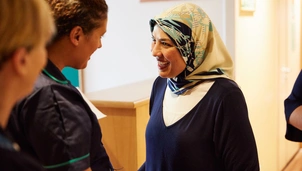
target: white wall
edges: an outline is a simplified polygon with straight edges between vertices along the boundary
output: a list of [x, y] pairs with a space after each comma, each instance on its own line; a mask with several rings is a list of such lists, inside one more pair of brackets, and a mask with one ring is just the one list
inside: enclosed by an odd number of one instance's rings
[[[102, 48], [97, 50], [92, 56], [88, 64], [88, 67], [83, 71], [84, 90], [86, 93], [118, 86], [143, 80], [157, 77], [157, 65], [155, 60], [151, 55], [150, 49], [151, 37], [149, 26], [149, 20], [166, 9], [180, 3], [185, 2], [180, 0], [155, 2], [140, 2], [140, 0], [107, 0], [109, 8], [109, 14], [107, 32], [102, 40], [103, 44]], [[227, 24], [233, 24], [234, 18], [226, 21], [225, 17], [230, 15], [225, 15], [228, 9], [224, 6], [226, 0], [197, 0], [193, 1], [187, 1], [200, 5], [207, 13], [209, 15], [224, 41], [226, 36], [226, 27], [232, 32], [233, 28], [227, 27]], [[228, 36], [233, 35], [228, 30]], [[234, 9], [231, 9], [231, 13], [233, 13]], [[235, 2], [227, 2], [229, 4]], [[229, 41], [232, 42], [231, 38]]]
[[[236, 62], [235, 64], [236, 68], [235, 77], [237, 82], [240, 86], [245, 96], [249, 112], [249, 116], [253, 129], [257, 144], [259, 160], [262, 171], [278, 171], [277, 163], [278, 155], [277, 151], [278, 147], [278, 124], [278, 91], [277, 76], [278, 56], [277, 51], [278, 47], [277, 36], [277, 32], [274, 28], [278, 25], [276, 15], [277, 1], [269, 1], [257, 0], [255, 12], [251, 15], [240, 14], [237, 9], [236, 14]], [[236, 8], [239, 9], [238, 3]]]

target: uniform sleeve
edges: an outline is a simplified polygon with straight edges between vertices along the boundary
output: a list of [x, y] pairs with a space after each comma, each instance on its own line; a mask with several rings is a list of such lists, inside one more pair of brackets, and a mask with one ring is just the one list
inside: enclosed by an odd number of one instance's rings
[[25, 103], [23, 107], [21, 116], [23, 117], [25, 125], [24, 126], [26, 136], [38, 158], [46, 169], [59, 171], [74, 170], [83, 170], [90, 167], [90, 154], [91, 122], [89, 116], [86, 114], [79, 98], [75, 93], [67, 89], [63, 91], [49, 87], [45, 87], [31, 96]]
[[219, 107], [219, 111], [216, 120], [214, 134], [214, 140], [217, 151], [215, 151], [224, 164], [226, 171], [241, 171], [245, 170], [250, 171], [259, 171], [259, 164], [257, 151], [256, 144], [252, 129], [249, 121], [247, 108], [245, 100], [243, 95], [240, 89], [235, 89], [230, 91], [224, 97], [220, 97], [223, 99]]
[[288, 98], [286, 98], [284, 102], [285, 115], [286, 123], [287, 121], [286, 128], [286, 133], [285, 137], [289, 140], [293, 141], [297, 141], [301, 142], [302, 140], [302, 131], [296, 128], [288, 123], [290, 115], [291, 115], [294, 110], [298, 107], [302, 105], [302, 72], [301, 70], [295, 82], [291, 93]]

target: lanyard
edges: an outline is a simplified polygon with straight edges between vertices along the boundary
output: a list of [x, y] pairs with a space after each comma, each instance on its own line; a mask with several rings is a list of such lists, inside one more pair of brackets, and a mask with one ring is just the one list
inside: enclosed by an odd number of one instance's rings
[[70, 83], [66, 80], [60, 80], [56, 78], [47, 71], [48, 70], [43, 69], [43, 73], [44, 73], [50, 78], [56, 82], [62, 84], [67, 84]]

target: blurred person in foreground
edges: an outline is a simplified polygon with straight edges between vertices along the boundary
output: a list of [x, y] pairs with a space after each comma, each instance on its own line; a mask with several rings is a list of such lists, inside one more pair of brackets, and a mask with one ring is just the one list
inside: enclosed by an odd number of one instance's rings
[[84, 170], [101, 171], [108, 171], [112, 170], [111, 163], [102, 142], [102, 134], [98, 120], [81, 94], [62, 73], [63, 68], [70, 67], [77, 69], [84, 69], [87, 65], [89, 58], [97, 49], [102, 47], [101, 37], [107, 32], [107, 21], [108, 7], [105, 0], [46, 0], [49, 5], [56, 24], [57, 34], [47, 47], [48, 59], [47, 64], [35, 85], [34, 91], [15, 106], [8, 126], [9, 130], [20, 145], [25, 151], [41, 162], [44, 168], [51, 171], [80, 171]]
[[32, 91], [34, 84], [39, 74], [45, 65], [47, 60], [46, 55], [46, 45], [55, 31], [54, 22], [50, 12], [49, 6], [46, 2], [39, 0], [1, 0], [0, 3], [0, 83], [0, 92], [1, 96], [0, 103], [0, 170], [7, 171], [37, 171], [44, 170], [40, 163], [22, 151], [17, 143], [9, 135], [6, 129], [12, 108], [18, 100], [22, 99]]
[[232, 80], [233, 68], [233, 62], [226, 48], [208, 15], [197, 5], [190, 3], [182, 3], [165, 11], [150, 21], [152, 36], [152, 44], [151, 48], [152, 54], [158, 62], [159, 77], [154, 81], [150, 101], [150, 118], [146, 130], [146, 160], [139, 170], [145, 171], [259, 171], [259, 164], [255, 138], [250, 124], [246, 102], [242, 92], [236, 83]]
[[286, 123], [286, 131], [285, 138], [291, 141], [300, 142], [302, 142], [302, 69], [296, 79], [291, 92], [289, 96], [284, 100], [284, 104]]

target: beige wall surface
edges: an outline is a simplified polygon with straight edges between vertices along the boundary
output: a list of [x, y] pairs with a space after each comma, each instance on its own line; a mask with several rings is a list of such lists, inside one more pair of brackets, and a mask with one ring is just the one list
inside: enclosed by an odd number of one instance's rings
[[283, 168], [287, 165], [286, 161], [290, 160], [295, 153], [299, 147], [299, 143], [289, 141], [284, 138], [284, 135], [286, 131], [286, 124], [284, 114], [284, 99], [287, 98], [291, 91], [295, 80], [297, 76], [300, 71], [300, 45], [301, 43], [299, 37], [301, 37], [301, 20], [300, 22], [301, 14], [301, 5], [300, 7], [301, 0], [281, 0], [280, 3], [277, 14], [279, 23], [279, 31], [278, 38], [279, 46], [278, 50], [279, 54], [279, 93], [279, 142], [279, 158], [278, 163], [279, 169]]
[[[299, 70], [299, 55], [292, 54], [291, 58], [289, 55], [290, 54], [288, 44], [285, 40], [289, 39], [289, 31], [287, 20], [280, 19], [287, 16], [281, 16], [280, 10], [287, 7], [281, 5], [281, 3], [290, 2], [285, 0], [256, 0], [256, 7], [254, 12], [245, 12], [240, 10], [240, 0], [237, 0], [235, 7], [236, 11], [235, 20], [235, 76], [237, 82], [242, 89], [247, 101], [249, 111], [249, 115], [254, 132], [257, 144], [261, 169], [263, 171], [273, 171], [282, 170], [285, 164], [284, 161], [288, 160], [299, 147], [297, 143], [293, 144], [284, 139], [285, 129], [285, 125], [283, 109], [283, 99], [288, 95], [289, 91], [284, 92], [281, 82], [285, 81], [292, 86], [292, 80], [287, 79], [287, 75], [281, 75], [281, 67], [289, 68], [282, 65], [281, 58], [296, 60], [292, 64], [291, 73], [296, 74]], [[280, 33], [284, 35], [280, 39]], [[286, 154], [287, 151], [292, 153]]]
[[278, 94], [277, 79], [276, 73], [277, 69], [277, 50], [276, 36], [277, 34], [275, 29], [276, 23], [275, 9], [270, 7], [275, 6], [276, 1], [265, 1], [257, 2], [255, 13], [242, 13], [239, 9], [239, 0], [237, 4], [237, 8], [235, 23], [236, 21], [235, 62], [236, 69], [235, 76], [237, 82], [242, 89], [246, 99], [249, 111], [249, 116], [254, 132], [257, 144], [261, 170], [266, 171], [277, 171], [277, 162], [275, 158], [277, 155], [277, 117], [278, 110], [277, 101]]

